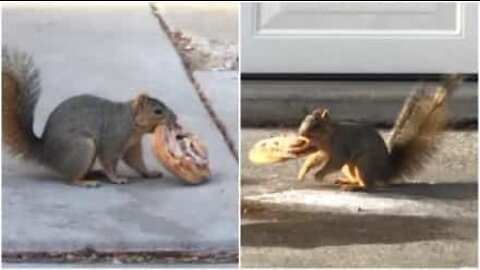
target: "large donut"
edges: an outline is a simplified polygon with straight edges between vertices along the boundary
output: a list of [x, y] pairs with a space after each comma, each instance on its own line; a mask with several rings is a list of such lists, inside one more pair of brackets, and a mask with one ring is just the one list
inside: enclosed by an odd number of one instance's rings
[[181, 126], [177, 124], [171, 125], [160, 125], [156, 127], [153, 134], [152, 147], [156, 157], [168, 170], [185, 182], [191, 184], [198, 184], [207, 180], [210, 175], [208, 156], [207, 150], [197, 137], [190, 133], [184, 131]]

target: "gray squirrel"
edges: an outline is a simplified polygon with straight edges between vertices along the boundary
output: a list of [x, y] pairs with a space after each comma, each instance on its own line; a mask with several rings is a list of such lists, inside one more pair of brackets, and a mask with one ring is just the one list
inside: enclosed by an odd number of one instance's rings
[[117, 175], [116, 168], [120, 159], [144, 177], [161, 177], [162, 173], [148, 171], [143, 160], [141, 141], [144, 134], [153, 132], [156, 126], [176, 122], [176, 114], [162, 102], [145, 94], [141, 94], [132, 100], [125, 102], [115, 102], [91, 95], [81, 95], [69, 98], [59, 104], [49, 116], [42, 135], [38, 138], [33, 131], [34, 111], [41, 91], [39, 71], [33, 63], [32, 57], [24, 53], [8, 49], [4, 46], [2, 50], [2, 122], [3, 142], [11, 153], [18, 155], [27, 160], [31, 160], [46, 166], [58, 172], [67, 178], [69, 182], [75, 185], [86, 187], [99, 187], [99, 181], [88, 179], [95, 174], [91, 171], [94, 161], [98, 158], [106, 176], [111, 182], [118, 184], [126, 184], [128, 180]]

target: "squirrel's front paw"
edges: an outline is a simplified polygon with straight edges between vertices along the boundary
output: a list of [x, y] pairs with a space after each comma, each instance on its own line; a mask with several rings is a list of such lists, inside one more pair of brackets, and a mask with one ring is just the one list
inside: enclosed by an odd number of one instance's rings
[[303, 182], [305, 180], [306, 172], [302, 171], [300, 171], [297, 175], [297, 181], [299, 182]]
[[144, 174], [143, 172], [142, 177], [147, 178], [161, 178], [163, 177], [163, 173], [159, 171], [150, 171], [145, 173]]
[[128, 183], [128, 179], [126, 178], [117, 177], [117, 178], [108, 179], [113, 183], [118, 184], [126, 184]]

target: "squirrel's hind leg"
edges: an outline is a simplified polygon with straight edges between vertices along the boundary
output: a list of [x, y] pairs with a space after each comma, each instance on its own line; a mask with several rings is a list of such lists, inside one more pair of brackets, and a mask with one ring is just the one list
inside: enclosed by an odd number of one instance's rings
[[340, 177], [335, 180], [335, 184], [343, 185], [346, 184], [352, 184], [354, 185], [358, 183], [358, 180], [356, 176], [355, 175], [355, 167], [350, 164], [347, 163], [342, 166], [341, 171], [344, 175], [346, 177]]
[[[342, 167], [342, 172], [346, 174], [348, 178], [343, 178], [337, 179], [336, 183], [341, 184], [340, 189], [344, 191], [367, 191], [371, 187], [369, 179], [369, 175], [357, 165], [348, 164]], [[344, 167], [347, 166], [348, 168]]]
[[[100, 186], [99, 181], [89, 180], [85, 180], [85, 176], [92, 166], [96, 155], [96, 147], [93, 139], [86, 138], [82, 138], [67, 142], [63, 145], [65, 148], [62, 155], [54, 166], [62, 173], [67, 176], [71, 184], [84, 187], [96, 187]], [[60, 145], [61, 143], [56, 142]]]

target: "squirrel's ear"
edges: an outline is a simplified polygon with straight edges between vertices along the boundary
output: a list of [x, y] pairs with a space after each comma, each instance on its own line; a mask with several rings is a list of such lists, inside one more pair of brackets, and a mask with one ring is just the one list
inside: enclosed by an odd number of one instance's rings
[[327, 109], [321, 108], [322, 109], [318, 109], [314, 110], [313, 114], [314, 116], [322, 119], [327, 120], [329, 119], [329, 111]]
[[330, 118], [330, 114], [328, 110], [326, 109], [324, 109], [321, 115], [321, 118], [325, 120], [331, 119]]
[[145, 93], [139, 93], [135, 98], [133, 102], [133, 107], [135, 111], [137, 111], [141, 109], [145, 103], [148, 98], [148, 95]]

